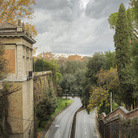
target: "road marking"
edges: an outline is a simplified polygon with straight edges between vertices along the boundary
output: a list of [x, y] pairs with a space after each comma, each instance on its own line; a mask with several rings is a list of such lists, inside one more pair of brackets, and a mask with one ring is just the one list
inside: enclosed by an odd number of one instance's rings
[[56, 123], [55, 127], [59, 127], [58, 123], [57, 125]]
[[87, 135], [87, 132], [85, 130], [85, 135]]

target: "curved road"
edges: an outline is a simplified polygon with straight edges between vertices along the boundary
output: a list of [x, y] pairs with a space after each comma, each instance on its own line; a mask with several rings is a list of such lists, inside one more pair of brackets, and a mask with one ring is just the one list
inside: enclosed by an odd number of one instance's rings
[[97, 129], [94, 127], [96, 126], [95, 123], [95, 118], [96, 112], [94, 111], [89, 114], [87, 114], [87, 112], [85, 109], [81, 111], [77, 114], [76, 125], [76, 127], [75, 138], [99, 138], [98, 134], [97, 133]]
[[73, 117], [75, 113], [82, 105], [80, 100], [81, 99], [76, 97], [72, 99], [74, 100], [74, 101], [72, 105], [61, 113], [61, 114], [58, 115], [55, 120], [52, 124], [48, 132], [45, 137], [46, 138], [69, 138], [71, 130], [72, 120], [73, 122]]

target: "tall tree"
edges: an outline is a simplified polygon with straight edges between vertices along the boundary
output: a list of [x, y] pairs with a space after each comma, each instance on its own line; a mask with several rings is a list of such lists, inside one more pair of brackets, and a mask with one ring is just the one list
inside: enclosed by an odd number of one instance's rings
[[[133, 44], [132, 47], [131, 51], [132, 49], [132, 60], [134, 71], [134, 77], [133, 80], [134, 78], [135, 88], [134, 94], [135, 102], [135, 107], [138, 107], [138, 37]], [[131, 0], [131, 6], [133, 6], [135, 11], [135, 17], [136, 27], [138, 27], [138, 1], [136, 0]]]
[[129, 39], [128, 24], [128, 22], [126, 14], [124, 5], [121, 3], [118, 14], [118, 18], [115, 30], [114, 40], [116, 51], [116, 59], [118, 75], [120, 83], [120, 92], [122, 95], [122, 99], [125, 104], [130, 107], [133, 102], [132, 92], [132, 88], [130, 88], [126, 81], [129, 79], [128, 68], [126, 68], [130, 65], [129, 48], [130, 43]]
[[132, 25], [132, 21], [130, 7], [127, 11], [127, 16], [128, 26], [129, 40], [131, 45], [133, 42], [135, 37], [134, 36], [133, 30], [134, 30], [133, 26]]

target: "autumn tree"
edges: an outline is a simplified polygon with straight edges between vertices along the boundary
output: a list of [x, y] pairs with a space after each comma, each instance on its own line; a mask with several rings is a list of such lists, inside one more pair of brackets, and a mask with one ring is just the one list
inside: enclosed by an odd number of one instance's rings
[[49, 61], [52, 59], [54, 59], [55, 54], [54, 54], [50, 52], [43, 52], [41, 53], [36, 57]]
[[105, 109], [105, 112], [109, 113], [109, 93], [112, 92], [113, 94], [113, 98], [115, 101], [116, 102], [120, 105], [121, 101], [119, 97], [121, 96], [118, 93], [118, 88], [119, 82], [117, 70], [116, 68], [112, 68], [109, 70], [103, 70], [103, 69], [98, 72], [97, 76], [98, 80], [97, 81], [97, 86], [92, 86], [90, 90], [89, 106], [88, 107], [89, 109], [93, 109], [97, 107], [99, 111], [99, 113], [103, 112]]
[[[23, 18], [31, 19], [32, 18], [33, 8], [32, 6], [36, 4], [35, 1], [36, 0], [0, 0], [0, 23], [3, 22], [9, 22], [15, 24], [16, 24], [18, 19]], [[37, 33], [35, 27], [29, 23], [27, 23], [26, 26], [26, 28], [30, 28], [29, 29], [32, 33], [35, 36]]]
[[82, 57], [78, 55], [72, 55], [68, 56], [68, 61], [82, 61]]
[[122, 95], [122, 99], [125, 104], [130, 107], [133, 103], [133, 99], [132, 94], [133, 86], [130, 86], [128, 82], [127, 84], [127, 80], [129, 80], [129, 75], [128, 73], [129, 71], [127, 67], [130, 65], [129, 48], [130, 43], [129, 38], [128, 26], [127, 19], [125, 11], [125, 8], [123, 4], [121, 4], [119, 10], [118, 14], [118, 18], [115, 30], [114, 40], [116, 51], [116, 59], [118, 75], [120, 84], [120, 92]]

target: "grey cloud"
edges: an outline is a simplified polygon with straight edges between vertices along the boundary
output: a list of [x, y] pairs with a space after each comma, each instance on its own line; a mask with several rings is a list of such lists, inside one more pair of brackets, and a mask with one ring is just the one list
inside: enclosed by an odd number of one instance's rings
[[71, 1], [65, 0], [37, 0], [37, 4], [36, 9], [42, 9], [47, 10], [51, 13], [53, 20], [57, 21], [60, 20], [68, 21], [70, 22], [76, 20], [81, 14], [80, 4], [79, 0], [69, 0]]
[[[91, 55], [96, 52], [101, 51], [106, 51], [110, 49], [112, 51], [114, 50], [114, 46], [113, 39], [114, 31], [110, 30], [107, 19], [110, 14], [111, 13], [117, 11], [119, 7], [120, 3], [125, 1], [128, 5], [129, 1], [129, 0], [95, 0], [90, 0], [88, 4], [87, 5], [86, 10], [80, 8], [80, 4], [79, 0], [70, 0], [69, 2], [66, 0], [48, 0], [42, 1], [44, 0], [39, 0], [39, 5], [37, 5], [37, 10], [39, 14], [36, 14], [37, 16], [36, 24], [38, 32], [38, 37], [37, 42], [34, 46], [38, 46], [38, 52], [47, 52], [47, 51], [55, 53], [78, 54], [87, 55]], [[40, 17], [44, 19], [40, 20]]]
[[86, 15], [92, 18], [96, 18], [97, 19], [102, 17], [106, 17], [110, 15], [111, 13], [116, 12], [118, 11], [119, 7], [120, 4], [123, 3], [126, 5], [129, 3], [129, 0], [90, 0], [86, 7], [85, 14], [86, 12]]
[[36, 0], [37, 7], [35, 8], [44, 9], [51, 10], [55, 10], [60, 9], [68, 5], [68, 1], [66, 0]]

